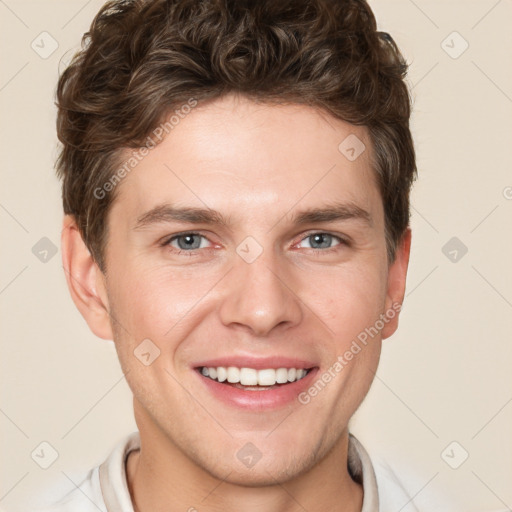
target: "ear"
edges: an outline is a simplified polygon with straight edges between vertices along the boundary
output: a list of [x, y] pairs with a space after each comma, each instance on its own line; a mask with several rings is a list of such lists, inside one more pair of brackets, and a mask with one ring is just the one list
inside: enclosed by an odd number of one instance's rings
[[404, 299], [407, 273], [410, 253], [411, 239], [412, 236], [410, 228], [407, 228], [396, 251], [395, 259], [388, 268], [388, 276], [386, 302], [386, 307], [385, 311], [388, 312], [388, 321], [385, 325], [382, 331], [382, 339], [386, 339], [390, 336], [397, 330], [398, 326], [399, 313]]
[[74, 216], [66, 215], [63, 222], [63, 228], [61, 236], [61, 249], [63, 266], [67, 283], [72, 299], [94, 334], [101, 338], [113, 340], [106, 289], [105, 277], [94, 260], [84, 242], [80, 233]]

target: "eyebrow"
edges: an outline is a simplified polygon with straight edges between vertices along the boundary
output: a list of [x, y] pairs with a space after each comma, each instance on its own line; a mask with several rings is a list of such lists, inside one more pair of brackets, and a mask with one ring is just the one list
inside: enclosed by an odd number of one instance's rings
[[328, 222], [343, 220], [357, 220], [369, 225], [373, 224], [371, 215], [368, 211], [351, 202], [346, 204], [337, 204], [321, 208], [300, 211], [292, 218], [292, 222], [299, 225], [306, 224]]
[[226, 226], [229, 224], [228, 220], [221, 214], [213, 209], [192, 207], [186, 207], [178, 208], [166, 203], [155, 207], [142, 215], [138, 217], [135, 229], [141, 229], [153, 224], [171, 222], [175, 221], [196, 224], [214, 224]]
[[[229, 226], [230, 220], [217, 211], [209, 208], [185, 207], [176, 207], [170, 204], [163, 204], [155, 207], [138, 217], [134, 230], [139, 230], [154, 224], [174, 222], [184, 222], [194, 224], [203, 224], [220, 225], [225, 227]], [[353, 203], [343, 203], [323, 207], [301, 210], [294, 214], [291, 219], [291, 223], [296, 225], [313, 224], [345, 220], [353, 220], [360, 221], [370, 226], [373, 225], [372, 218], [368, 211]], [[282, 220], [286, 215], [279, 219]]]

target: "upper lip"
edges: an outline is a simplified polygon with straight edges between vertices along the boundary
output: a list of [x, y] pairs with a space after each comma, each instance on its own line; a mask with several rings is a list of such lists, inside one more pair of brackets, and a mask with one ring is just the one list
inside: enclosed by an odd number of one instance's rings
[[289, 368], [308, 369], [313, 368], [318, 365], [312, 361], [295, 357], [276, 356], [270, 357], [231, 356], [227, 357], [221, 357], [200, 361], [191, 365], [195, 368], [208, 367], [227, 367], [250, 368], [259, 370], [266, 369]]

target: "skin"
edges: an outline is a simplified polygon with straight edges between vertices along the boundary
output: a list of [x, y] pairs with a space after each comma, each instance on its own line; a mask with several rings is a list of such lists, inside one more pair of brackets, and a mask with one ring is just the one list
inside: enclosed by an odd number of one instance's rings
[[[93, 332], [101, 338], [114, 339], [123, 371], [134, 395], [134, 410], [143, 448], [129, 457], [127, 468], [129, 488], [137, 511], [184, 511], [194, 507], [202, 512], [215, 511], [360, 511], [363, 491], [347, 472], [348, 423], [368, 391], [379, 361], [381, 342], [397, 329], [398, 313], [308, 405], [297, 402], [273, 411], [245, 411], [223, 404], [201, 386], [190, 364], [201, 360], [235, 354], [259, 356], [295, 356], [318, 362], [320, 376], [349, 348], [353, 340], [395, 304], [403, 301], [410, 244], [410, 230], [405, 233], [393, 262], [387, 262], [383, 207], [371, 167], [371, 144], [365, 127], [355, 127], [312, 108], [299, 105], [262, 105], [232, 94], [193, 109], [122, 181], [108, 218], [108, 241], [105, 252], [106, 271], [103, 275], [87, 250], [71, 217], [65, 217], [62, 239], [63, 260], [72, 297]], [[180, 207], [211, 208], [221, 213], [227, 224], [160, 221], [137, 228], [137, 220], [152, 208], [167, 203]], [[297, 212], [341, 203], [367, 211], [368, 221], [358, 217], [297, 225], [292, 221]], [[352, 163], [338, 149], [339, 143], [353, 133], [366, 144], [366, 150]], [[148, 337], [160, 349], [160, 356], [147, 367], [133, 355], [137, 346]], [[235, 250], [248, 235], [254, 238], [264, 251], [253, 263], [246, 263]], [[200, 249], [178, 252], [180, 238], [164, 245], [174, 234], [191, 232], [203, 235]], [[235, 455], [249, 441], [263, 454], [260, 462], [248, 469]], [[332, 234], [321, 248], [310, 235], [316, 233]]]

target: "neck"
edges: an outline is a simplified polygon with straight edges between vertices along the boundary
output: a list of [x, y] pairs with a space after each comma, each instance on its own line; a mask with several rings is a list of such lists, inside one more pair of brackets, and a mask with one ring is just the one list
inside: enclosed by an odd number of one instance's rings
[[328, 454], [306, 471], [294, 477], [282, 481], [269, 477], [268, 485], [253, 487], [230, 482], [228, 470], [223, 478], [216, 477], [193, 461], [158, 428], [148, 429], [140, 428], [148, 425], [139, 425], [141, 439], [141, 450], [130, 453], [127, 463], [127, 480], [135, 512], [180, 511], [199, 512], [232, 512], [239, 511], [242, 502], [244, 512], [258, 512], [263, 509], [268, 512], [292, 512], [336, 510], [340, 512], [360, 512], [362, 507], [363, 490], [361, 485], [353, 481], [347, 469], [348, 431], [345, 430]]

